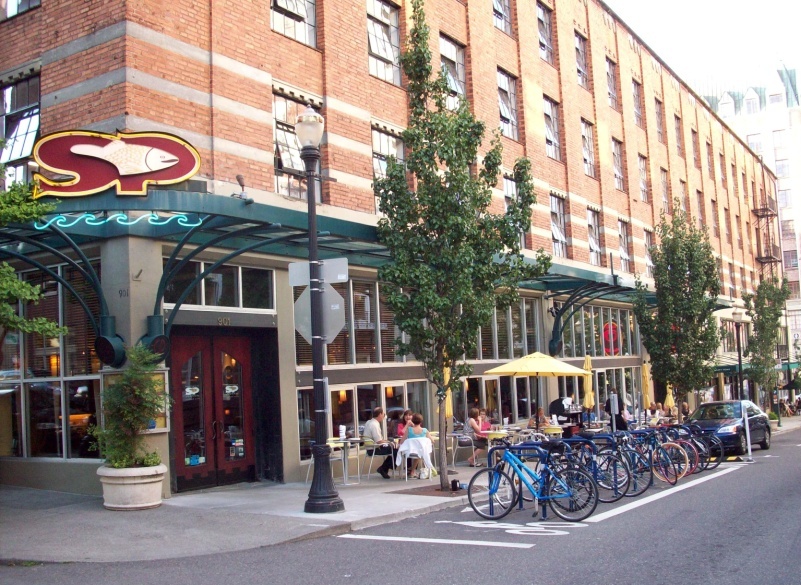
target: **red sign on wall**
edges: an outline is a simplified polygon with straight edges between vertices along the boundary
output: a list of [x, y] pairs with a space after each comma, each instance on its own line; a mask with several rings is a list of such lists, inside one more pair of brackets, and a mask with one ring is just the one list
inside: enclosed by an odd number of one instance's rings
[[64, 131], [42, 137], [34, 147], [34, 157], [40, 168], [69, 178], [56, 180], [50, 179], [39, 173], [34, 174], [35, 187], [34, 198], [47, 196], [70, 197], [87, 196], [115, 186], [118, 195], [146, 195], [148, 185], [166, 185], [178, 183], [194, 176], [200, 168], [200, 156], [194, 147], [177, 136], [158, 132], [145, 132], [109, 134], [85, 131]]

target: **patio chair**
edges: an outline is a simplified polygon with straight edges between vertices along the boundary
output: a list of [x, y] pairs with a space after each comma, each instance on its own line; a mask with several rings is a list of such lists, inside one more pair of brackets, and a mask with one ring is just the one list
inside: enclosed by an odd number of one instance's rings
[[455, 435], [455, 445], [453, 451], [452, 466], [455, 468], [458, 451], [461, 449], [470, 449], [471, 458], [475, 450], [474, 440], [468, 435]]
[[[329, 457], [331, 463], [330, 467], [333, 479], [333, 462], [339, 461], [342, 466], [342, 474], [344, 478], [344, 471], [345, 473], [344, 452], [340, 446], [328, 444], [331, 449]], [[305, 483], [308, 483], [311, 468], [314, 463], [314, 441], [310, 441], [309, 443], [312, 448], [312, 456], [311, 461], [307, 468]]]
[[[366, 451], [365, 460], [369, 455], [369, 464], [366, 472], [367, 478], [369, 482], [372, 471], [374, 458], [377, 456], [377, 452], [383, 445], [376, 444], [372, 439], [364, 438], [363, 446]], [[392, 471], [393, 477], [396, 476], [396, 470], [394, 452], [390, 450], [390, 453], [383, 455], [379, 454], [378, 457], [383, 458], [387, 456], [390, 456], [392, 460]]]

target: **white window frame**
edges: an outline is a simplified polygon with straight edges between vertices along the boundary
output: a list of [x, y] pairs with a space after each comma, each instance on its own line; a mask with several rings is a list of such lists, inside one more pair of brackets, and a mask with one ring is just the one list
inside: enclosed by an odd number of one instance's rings
[[511, 12], [510, 0], [493, 0], [493, 19], [495, 27], [509, 35], [512, 35]]
[[657, 137], [659, 142], [665, 144], [665, 131], [664, 106], [663, 102], [655, 98], [656, 129], [657, 133]]
[[587, 209], [588, 239], [590, 264], [601, 267], [602, 263], [603, 251], [600, 238], [600, 212], [589, 208]]
[[544, 115], [546, 148], [546, 155], [558, 161], [562, 161], [561, 150], [561, 141], [559, 123], [559, 104], [545, 95], [544, 98]]
[[619, 244], [620, 267], [622, 272], [632, 272], [631, 267], [632, 263], [629, 251], [629, 224], [621, 219], [618, 220]]
[[587, 39], [576, 31], [574, 32], [575, 38], [576, 66], [577, 66], [577, 81], [580, 86], [589, 89], [589, 74], [587, 52]]
[[553, 35], [553, 25], [552, 10], [541, 3], [537, 2], [538, 25], [540, 58], [550, 64], [554, 66]]
[[609, 58], [606, 58], [606, 70], [607, 82], [608, 102], [610, 107], [616, 110], [619, 110], [619, 101], [617, 87], [617, 64]]
[[632, 89], [634, 108], [635, 124], [644, 129], [643, 105], [642, 96], [643, 96], [642, 89], [642, 84], [632, 78]]
[[646, 230], [644, 231], [645, 249], [645, 254], [646, 276], [650, 278], [654, 278], [654, 264], [652, 258], [650, 249], [654, 246], [653, 237], [653, 232]]
[[518, 140], [517, 102], [516, 104], [516, 79], [499, 68], [497, 72], [498, 98], [500, 122], [500, 127], [503, 135], [514, 140]]
[[271, 30], [312, 47], [316, 47], [316, 0], [271, 0]]
[[648, 167], [647, 158], [641, 155], [638, 155], [638, 161], [640, 185], [640, 189], [641, 201], [648, 202], [650, 198], [648, 186]]
[[371, 75], [395, 85], [401, 85], [400, 64], [400, 44], [399, 17], [400, 9], [396, 6], [382, 0], [367, 0], [367, 22], [369, 71]]
[[553, 250], [554, 257], [567, 257], [567, 241], [566, 234], [564, 200], [556, 195], [550, 195], [551, 223], [551, 227]]
[[613, 160], [613, 167], [615, 188], [621, 191], [625, 191], [626, 189], [625, 176], [623, 170], [623, 145], [621, 141], [612, 137], [611, 141]]
[[663, 207], [666, 213], [670, 213], [671, 207], [670, 191], [669, 180], [669, 175], [667, 170], [663, 168], [660, 168], [660, 177], [662, 192], [662, 197]]
[[[4, 147], [0, 153], [0, 164], [6, 166], [5, 176], [0, 177], [0, 188], [5, 182], [9, 187], [12, 182], [30, 182], [31, 175], [27, 163], [31, 158], [35, 143], [40, 133], [40, 79], [38, 74], [0, 87], [0, 139], [6, 140]], [[30, 94], [35, 92], [35, 100], [31, 99]]]
[[594, 151], [594, 145], [593, 124], [590, 122], [582, 118], [581, 120], [582, 132], [582, 146], [584, 170], [586, 175], [595, 178], [596, 174]]
[[441, 62], [441, 69], [444, 71], [449, 90], [449, 94], [446, 100], [446, 106], [448, 109], [455, 110], [461, 101], [465, 99], [466, 94], [465, 87], [466, 83], [465, 64], [465, 48], [455, 41], [444, 35], [440, 35], [439, 41]]

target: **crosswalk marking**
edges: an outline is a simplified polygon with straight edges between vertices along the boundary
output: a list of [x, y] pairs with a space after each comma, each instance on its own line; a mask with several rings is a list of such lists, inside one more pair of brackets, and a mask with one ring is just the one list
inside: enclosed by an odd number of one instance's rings
[[400, 542], [414, 542], [432, 544], [453, 544], [475, 546], [528, 549], [534, 547], [534, 544], [526, 543], [500, 542], [450, 539], [442, 539], [411, 537], [382, 536], [350, 533], [352, 534], [347, 534], [339, 535], [338, 538], [362, 539], [367, 540], [393, 541]]

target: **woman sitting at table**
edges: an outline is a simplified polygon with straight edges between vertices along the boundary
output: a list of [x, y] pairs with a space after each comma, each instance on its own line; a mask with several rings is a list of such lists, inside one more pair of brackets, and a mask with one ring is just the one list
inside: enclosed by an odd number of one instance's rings
[[400, 437], [401, 444], [405, 435], [405, 429], [412, 425], [412, 420], [413, 414], [412, 410], [407, 409], [403, 413], [399, 422], [397, 425], [397, 436]]
[[535, 428], [538, 429], [545, 426], [549, 425], [549, 421], [545, 415], [543, 407], [538, 407], [536, 414], [529, 419], [528, 426], [529, 429]]
[[[428, 429], [422, 427], [423, 417], [420, 413], [414, 413], [411, 417], [411, 422], [405, 426], [403, 440], [410, 439], [431, 438]], [[418, 456], [410, 458], [411, 464], [411, 469], [408, 468], [408, 460], [407, 463], [407, 467], [409, 476], [419, 477], [417, 470], [420, 460]]]
[[486, 431], [491, 429], [492, 427], [491, 421], [487, 415], [487, 411], [484, 407], [479, 410], [479, 416], [481, 431]]
[[465, 434], [471, 438], [475, 449], [472, 455], [468, 460], [468, 464], [472, 467], [480, 466], [476, 459], [480, 455], [486, 453], [488, 446], [488, 442], [486, 436], [482, 430], [480, 418], [480, 412], [478, 408], [471, 408], [469, 412], [469, 418], [465, 426]]

